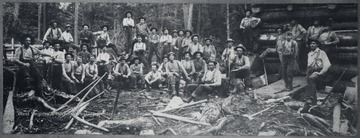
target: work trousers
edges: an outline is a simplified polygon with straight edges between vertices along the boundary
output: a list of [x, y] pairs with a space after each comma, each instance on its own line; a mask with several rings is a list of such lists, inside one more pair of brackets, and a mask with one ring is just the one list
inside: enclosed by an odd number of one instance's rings
[[295, 60], [294, 55], [282, 55], [282, 60], [281, 65], [282, 75], [283, 81], [284, 79], [285, 87], [288, 89], [292, 89], [293, 85], [294, 66]]
[[202, 96], [214, 93], [216, 89], [216, 87], [210, 86], [206, 86], [203, 84], [188, 84], [186, 89], [187, 89], [186, 93], [188, 97], [189, 95], [195, 98], [198, 98]]
[[155, 53], [156, 59], [157, 62], [160, 63], [161, 59], [160, 55], [158, 51], [158, 44], [156, 44], [150, 43], [149, 45], [149, 49], [148, 62], [151, 63], [152, 63], [152, 58], [154, 53]]
[[307, 100], [311, 100], [311, 104], [314, 105], [318, 104], [317, 103], [317, 96], [316, 92], [317, 88], [317, 85], [323, 81], [324, 77], [324, 75], [319, 75], [315, 77], [309, 77], [315, 72], [319, 72], [321, 69], [316, 70], [309, 68], [306, 73], [307, 84], [306, 93], [306, 98]]
[[237, 78], [244, 79], [244, 83], [247, 88], [251, 87], [250, 78], [250, 70], [248, 69], [242, 69], [244, 70], [234, 71], [236, 72], [231, 72], [230, 80], [231, 79], [235, 79]]

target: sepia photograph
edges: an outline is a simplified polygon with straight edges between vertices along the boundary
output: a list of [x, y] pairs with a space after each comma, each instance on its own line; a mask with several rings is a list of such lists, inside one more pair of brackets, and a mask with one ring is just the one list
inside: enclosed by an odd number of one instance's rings
[[206, 3], [120, 2], [60, 2], [3, 2], [2, 12], [3, 50], [3, 92], [2, 133], [13, 135], [19, 134], [108, 135], [122, 135], [207, 136], [354, 136], [358, 135], [358, 61], [358, 3], [225, 3]]

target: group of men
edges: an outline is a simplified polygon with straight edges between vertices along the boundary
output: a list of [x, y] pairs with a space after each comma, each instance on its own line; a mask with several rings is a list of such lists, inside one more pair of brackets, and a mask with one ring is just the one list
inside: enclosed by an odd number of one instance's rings
[[[250, 64], [247, 49], [253, 49], [256, 36], [251, 33], [261, 20], [251, 16], [251, 11], [246, 11], [246, 17], [240, 22], [240, 28], [247, 32], [245, 46], [241, 44], [234, 45], [234, 40], [230, 39], [226, 40], [226, 47], [220, 57], [225, 63], [226, 71], [221, 73], [217, 58], [218, 54], [211, 38], [204, 38], [202, 43], [199, 35], [193, 33], [189, 30], [175, 30], [163, 29], [161, 35], [158, 34], [158, 29], [147, 24], [144, 17], [139, 18], [139, 23], [135, 25], [131, 12], [126, 12], [126, 16], [123, 20], [123, 24], [126, 40], [124, 52], [118, 52], [111, 42], [108, 32], [109, 26], [103, 25], [100, 32], [91, 32], [87, 24], [83, 25], [83, 30], [79, 33], [80, 47], [80, 52], [74, 53], [73, 39], [70, 33], [71, 25], [66, 25], [64, 33], [58, 28], [56, 20], [51, 22], [51, 26], [47, 31], [44, 37], [44, 48], [40, 50], [30, 46], [33, 40], [31, 36], [25, 36], [22, 40], [23, 46], [15, 50], [15, 62], [19, 65], [23, 77], [35, 80], [33, 85], [20, 85], [24, 86], [34, 86], [38, 95], [42, 95], [42, 79], [48, 80], [53, 88], [60, 89], [73, 94], [81, 90], [86, 86], [100, 77], [103, 77], [95, 92], [110, 90], [112, 86], [116, 86], [118, 90], [125, 89], [129, 86], [135, 89], [147, 87], [148, 89], [166, 86], [172, 96], [179, 96], [180, 80], [184, 80], [186, 84], [184, 90], [184, 101], [188, 102], [210, 92], [224, 92], [218, 91], [222, 83], [222, 73], [227, 73], [230, 80], [241, 79], [245, 88], [250, 89]], [[313, 103], [316, 98], [316, 81], [325, 74], [331, 65], [327, 55], [334, 48], [328, 45], [336, 45], [339, 41], [335, 33], [331, 31], [331, 27], [321, 27], [317, 20], [307, 31], [293, 19], [290, 24], [279, 30], [276, 49], [268, 49], [260, 57], [265, 57], [268, 52], [277, 52], [281, 61], [282, 73], [286, 90], [292, 90], [292, 80], [295, 65], [298, 60], [307, 62], [308, 91]], [[44, 61], [43, 76], [34, 62], [37, 54], [41, 54]], [[101, 52], [92, 52], [92, 49], [97, 49]], [[303, 40], [309, 45], [302, 45]], [[25, 79], [25, 83], [30, 83], [30, 80]], [[325, 51], [318, 49], [321, 45]], [[238, 87], [230, 92], [236, 92]], [[304, 56], [304, 51], [309, 53]]]

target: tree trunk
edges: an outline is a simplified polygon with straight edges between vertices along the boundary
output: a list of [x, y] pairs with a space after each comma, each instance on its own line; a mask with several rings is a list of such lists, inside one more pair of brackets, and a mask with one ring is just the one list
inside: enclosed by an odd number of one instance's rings
[[183, 7], [184, 13], [185, 29], [190, 30], [192, 30], [192, 21], [193, 15], [192, 17], [193, 11], [193, 4], [189, 4], [188, 8], [187, 5], [184, 4]]
[[227, 30], [226, 31], [227, 35], [227, 39], [231, 38], [230, 37], [230, 29], [229, 14], [229, 4], [227, 4], [226, 7], [226, 26]]
[[188, 7], [189, 8], [186, 4], [184, 4], [182, 5], [182, 6], [184, 18], [184, 25], [186, 29], [188, 25], [187, 19], [188, 21], [189, 15]]
[[41, 38], [40, 39], [41, 31], [40, 33], [41, 29], [41, 10], [42, 4], [40, 3], [38, 3], [38, 26], [37, 31], [38, 35], [37, 33], [37, 39], [40, 40]]
[[[46, 17], [46, 13], [48, 12], [43, 12], [43, 36], [46, 32], [47, 26]], [[48, 3], [43, 3], [43, 11], [46, 11], [46, 4]]]
[[199, 4], [198, 7], [198, 12], [197, 25], [197, 33], [200, 34], [200, 29], [201, 31], [200, 27], [201, 29], [201, 4]]
[[15, 20], [19, 20], [18, 19], [19, 12], [20, 4], [19, 2], [15, 3], [14, 4], [14, 13], [13, 13]]
[[75, 42], [74, 40], [75, 44], [78, 44], [78, 23], [79, 17], [78, 19], [79, 11], [79, 7], [80, 3], [78, 2], [76, 2], [75, 5], [75, 14], [74, 29], [74, 36]]

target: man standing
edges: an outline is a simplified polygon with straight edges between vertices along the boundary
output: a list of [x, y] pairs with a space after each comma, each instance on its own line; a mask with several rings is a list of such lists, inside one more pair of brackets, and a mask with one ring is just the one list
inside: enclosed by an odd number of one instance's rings
[[[48, 81], [51, 79], [48, 76], [52, 61], [52, 58], [48, 56], [43, 56], [44, 61], [43, 72], [43, 78], [44, 78]], [[50, 48], [50, 43], [47, 41], [46, 41], [43, 43], [44, 49], [43, 49], [40, 51], [49, 55], [52, 55], [54, 50], [52, 49], [54, 48]]]
[[74, 75], [75, 79], [74, 79], [76, 83], [77, 92], [81, 91], [85, 86], [84, 84], [85, 78], [85, 64], [83, 64], [82, 59], [82, 57], [78, 56], [76, 58], [76, 62], [74, 64]]
[[199, 42], [199, 35], [194, 35], [191, 37], [192, 43], [189, 44], [189, 51], [190, 51], [193, 56], [195, 52], [203, 52], [203, 47]]
[[150, 64], [152, 61], [153, 54], [155, 53], [156, 57], [157, 57], [157, 61], [160, 62], [161, 59], [159, 54], [158, 49], [159, 45], [160, 37], [157, 33], [157, 28], [151, 28], [151, 33], [149, 37], [149, 55], [148, 59]]
[[124, 31], [125, 29], [126, 42], [125, 47], [126, 45], [125, 51], [131, 53], [131, 49], [133, 36], [133, 29], [135, 25], [134, 20], [132, 18], [132, 12], [128, 11], [125, 13], [126, 17], [127, 18], [124, 18], [122, 23], [123, 25]]
[[[35, 56], [35, 55], [39, 54], [45, 56], [53, 56], [48, 54], [47, 54], [38, 50], [37, 48], [30, 46], [34, 41], [34, 40], [30, 35], [26, 35], [22, 38], [21, 43], [22, 41], [22, 47], [17, 48], [15, 51], [15, 62], [19, 67], [19, 72], [17, 76], [19, 81], [18, 85], [20, 89], [24, 91], [28, 91], [33, 88], [30, 87], [34, 85], [35, 95], [39, 96], [43, 97], [42, 88], [42, 77], [35, 63], [34, 64]], [[31, 80], [33, 80], [34, 84], [31, 84]]]
[[309, 27], [305, 38], [305, 42], [308, 43], [309, 40], [317, 40], [319, 37], [322, 31], [323, 27], [321, 25], [320, 27], [319, 20], [315, 20], [313, 24], [314, 25]]
[[168, 29], [164, 29], [163, 32], [163, 33], [160, 38], [160, 44], [162, 49], [161, 56], [162, 54], [162, 58], [166, 55], [171, 51], [170, 46], [170, 45], [172, 42], [172, 37], [169, 33], [169, 30]]
[[181, 56], [183, 57], [185, 52], [189, 52], [189, 46], [192, 42], [192, 38], [191, 35], [192, 37], [192, 32], [189, 30], [185, 30], [185, 38], [184, 38], [182, 43], [181, 46], [181, 50], [182, 48], [181, 53], [182, 51]]
[[175, 45], [178, 49], [178, 51], [177, 56], [178, 54], [177, 59], [180, 60], [184, 57], [181, 56], [183, 56], [182, 52], [183, 48], [182, 50], [182, 45], [184, 38], [184, 32], [183, 30], [179, 30], [178, 33], [179, 36], [178, 37], [176, 40]]
[[311, 105], [317, 105], [317, 98], [316, 89], [317, 83], [321, 82], [324, 78], [325, 75], [329, 68], [330, 68], [331, 64], [325, 51], [319, 49], [320, 42], [317, 40], [310, 40], [309, 43], [311, 51], [308, 53], [307, 68], [306, 79], [307, 77], [307, 90], [306, 88], [307, 103], [311, 103]]
[[240, 29], [243, 30], [243, 34], [244, 38], [243, 39], [245, 47], [251, 52], [255, 51], [257, 49], [254, 46], [255, 39], [258, 35], [259, 34], [255, 32], [255, 28], [261, 21], [261, 19], [260, 18], [252, 17], [252, 12], [251, 10], [247, 10], [246, 13], [246, 17], [242, 19], [240, 25]]
[[[244, 53], [246, 50], [247, 49], [243, 46], [238, 46], [233, 49], [236, 51], [237, 55], [232, 61], [231, 64], [231, 72], [230, 79], [233, 81], [237, 79], [241, 79], [241, 81], [244, 81], [245, 88], [247, 88], [247, 90], [251, 90], [250, 85], [250, 62], [248, 57], [244, 55]], [[236, 86], [234, 90], [231, 92], [233, 93], [237, 92], [239, 89], [242, 90], [240, 84], [235, 84]]]
[[102, 26], [101, 27], [101, 31], [95, 32], [94, 31], [93, 35], [97, 36], [96, 42], [97, 48], [101, 50], [101, 49], [105, 47], [111, 43], [110, 37], [108, 31], [109, 27], [108, 25], [104, 25]]
[[292, 34], [289, 32], [287, 32], [285, 36], [286, 37], [286, 41], [283, 42], [279, 47], [278, 51], [280, 51], [282, 58], [281, 58], [282, 60], [281, 65], [282, 75], [285, 85], [285, 90], [287, 91], [291, 91], [293, 86], [293, 82], [294, 68], [295, 59], [297, 59], [298, 53], [298, 48], [297, 44], [295, 40], [292, 40]]
[[[143, 82], [144, 77], [143, 73], [144, 75], [143, 68], [143, 64], [141, 63], [140, 62], [139, 58], [135, 57], [133, 60], [134, 62], [135, 63], [130, 66], [131, 73], [131, 77], [130, 75], [132, 83], [131, 85], [134, 89], [138, 89], [139, 87], [141, 90], [144, 80]], [[139, 83], [140, 85], [140, 86], [138, 85]]]
[[170, 51], [175, 53], [177, 59], [180, 60], [178, 53], [179, 47], [176, 46], [176, 42], [178, 38], [178, 31], [176, 30], [174, 30], [172, 34], [172, 41], [170, 45], [171, 48]]
[[[224, 62], [225, 63], [226, 73], [228, 74], [230, 69], [229, 68], [231, 67], [229, 67], [231, 63], [232, 60], [236, 57], [236, 53], [234, 49], [235, 47], [233, 43], [234, 43], [234, 40], [232, 39], [228, 39], [226, 43], [227, 45], [223, 52], [221, 56], [221, 58]], [[240, 44], [239, 44], [239, 45], [243, 46]]]
[[[307, 51], [303, 41], [304, 41], [304, 38], [307, 32], [302, 26], [303, 25], [298, 24], [298, 22], [294, 19], [290, 21], [292, 22], [284, 27], [286, 27], [285, 30], [288, 29], [292, 34], [292, 39], [296, 41], [298, 45], [299, 51], [299, 59], [306, 59], [306, 58], [308, 51]], [[300, 69], [304, 70], [305, 68], [306, 70], [306, 60], [298, 60], [300, 61], [299, 64]]]
[[58, 22], [56, 20], [52, 20], [50, 23], [51, 27], [49, 28], [48, 29], [45, 34], [43, 40], [44, 41], [49, 41], [52, 46], [55, 42], [58, 42], [61, 36], [62, 32], [60, 28], [58, 28]]
[[103, 84], [102, 82], [98, 85], [100, 85], [100, 89], [103, 90], [105, 88], [109, 88], [109, 82], [108, 84], [107, 79], [111, 72], [110, 61], [111, 57], [110, 54], [106, 53], [106, 47], [103, 47], [100, 52], [97, 58], [98, 68], [98, 75], [101, 76], [103, 76], [106, 72], [107, 74], [103, 79]]
[[211, 44], [213, 40], [210, 38], [206, 38], [205, 41], [205, 45], [203, 49], [203, 54], [205, 55], [203, 55], [205, 60], [209, 60], [210, 57], [214, 55], [216, 58], [216, 51], [215, 46]]
[[84, 44], [88, 45], [88, 49], [89, 51], [93, 50], [90, 48], [95, 44], [94, 39], [93, 33], [89, 30], [89, 26], [88, 24], [84, 24], [82, 27], [84, 28], [82, 29], [84, 30], [80, 31], [79, 36], [80, 42], [79, 40], [80, 44], [79, 42], [80, 45]]
[[141, 35], [137, 35], [137, 41], [134, 45], [133, 51], [135, 54], [139, 59], [145, 67], [145, 71], [146, 73], [149, 69], [149, 66], [148, 61], [145, 56], [146, 46], [146, 44], [142, 41], [144, 40], [143, 37], [145, 37]]
[[318, 39], [322, 47], [321, 48], [330, 56], [328, 56], [331, 61], [336, 62], [336, 58], [337, 46], [339, 43], [339, 38], [336, 33], [331, 30], [331, 27], [327, 26], [325, 27], [324, 27], [323, 31], [319, 37], [319, 39]]
[[217, 69], [215, 69], [216, 63], [216, 61], [209, 61], [208, 64], [208, 69], [205, 73], [201, 80], [203, 82], [200, 84], [188, 84], [186, 89], [187, 89], [186, 93], [188, 93], [185, 95], [189, 95], [188, 97], [183, 99], [183, 101], [188, 103], [192, 101], [191, 100], [195, 99], [204, 94], [209, 94], [214, 93], [215, 90], [221, 86], [221, 72]]
[[71, 63], [71, 61], [73, 57], [73, 55], [69, 53], [66, 53], [65, 56], [65, 61], [62, 65], [62, 72], [63, 88], [66, 93], [71, 94], [75, 94], [75, 82], [74, 80], [76, 79], [74, 75], [74, 70], [73, 63]]
[[145, 83], [147, 87], [148, 90], [150, 90], [150, 88], [159, 88], [159, 84], [161, 83], [161, 73], [162, 72], [158, 71], [158, 66], [155, 62], [155, 64], [152, 64], [152, 71], [150, 71], [147, 75], [146, 73], [145, 79]]
[[65, 28], [65, 30], [62, 34], [60, 40], [64, 43], [62, 43], [63, 45], [63, 49], [68, 50], [69, 47], [72, 42], [73, 44], [73, 38], [70, 32], [71, 28], [72, 28], [70, 24], [67, 24]]
[[60, 51], [60, 43], [56, 42], [53, 46], [54, 46], [54, 51], [52, 57], [53, 55], [53, 61], [51, 77], [52, 81], [51, 82], [53, 88], [59, 90], [61, 90], [62, 89], [61, 84], [62, 76], [63, 74], [62, 65], [65, 61], [65, 53], [62, 51]]
[[185, 69], [180, 62], [181, 61], [175, 60], [175, 53], [171, 52], [167, 55], [169, 55], [169, 63], [168, 61], [165, 65], [166, 71], [167, 76], [168, 74], [168, 83], [170, 86], [172, 92], [172, 96], [179, 96], [180, 79], [182, 74], [185, 76], [187, 80], [190, 80], [187, 73]]
[[147, 39], [149, 34], [150, 30], [147, 23], [146, 22], [145, 23], [146, 19], [145, 17], [141, 17], [139, 18], [139, 22], [140, 23], [136, 24], [135, 29], [136, 27], [136, 35], [140, 35], [144, 36], [145, 40], [144, 41]]

